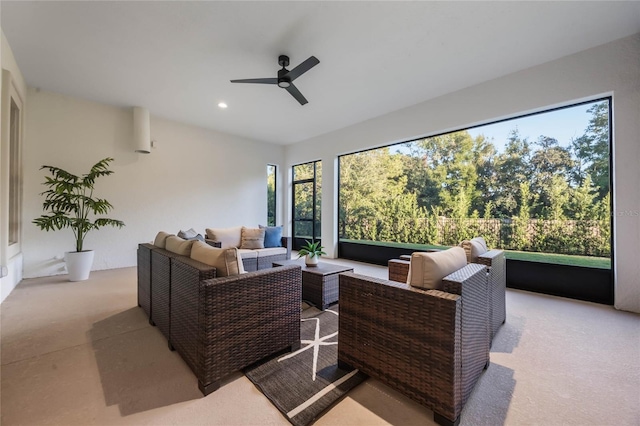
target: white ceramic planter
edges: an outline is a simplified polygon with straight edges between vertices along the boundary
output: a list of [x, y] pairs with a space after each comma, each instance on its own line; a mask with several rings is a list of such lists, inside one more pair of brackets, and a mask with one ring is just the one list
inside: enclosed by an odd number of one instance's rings
[[65, 258], [66, 266], [70, 281], [82, 281], [87, 280], [90, 274], [94, 256], [94, 250], [86, 250], [88, 251], [76, 252], [65, 252]]
[[305, 260], [305, 264], [308, 266], [317, 266], [318, 264], [318, 260], [319, 256], [314, 256], [312, 257], [308, 255], [306, 255]]

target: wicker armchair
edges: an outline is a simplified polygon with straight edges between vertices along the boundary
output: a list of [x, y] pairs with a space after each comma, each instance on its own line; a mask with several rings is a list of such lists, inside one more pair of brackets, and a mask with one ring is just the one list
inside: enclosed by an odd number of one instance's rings
[[338, 361], [341, 368], [354, 367], [381, 381], [434, 411], [434, 420], [441, 424], [457, 424], [462, 410], [484, 368], [488, 365], [490, 340], [489, 323], [488, 283], [485, 269], [482, 265], [470, 264], [444, 278], [444, 290], [421, 290], [405, 284], [348, 273], [340, 274], [340, 307], [338, 345]]
[[284, 349], [298, 350], [300, 343], [301, 266], [284, 266], [238, 275], [205, 280], [200, 280], [200, 272], [194, 263], [174, 258], [171, 265], [171, 314], [170, 343], [190, 367], [198, 379], [199, 388], [205, 396], [219, 388], [221, 379], [232, 373]]
[[[476, 263], [486, 266], [489, 281], [490, 295], [491, 335], [492, 339], [506, 319], [506, 261], [503, 250], [494, 249], [490, 250], [479, 256]], [[388, 261], [388, 272], [389, 280], [404, 283], [407, 281], [411, 255], [403, 255], [398, 259], [392, 259]]]

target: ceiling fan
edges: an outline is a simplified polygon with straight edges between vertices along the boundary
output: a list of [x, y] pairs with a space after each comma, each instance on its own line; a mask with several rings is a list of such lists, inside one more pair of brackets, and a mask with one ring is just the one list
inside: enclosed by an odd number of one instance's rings
[[232, 83], [246, 83], [269, 84], [276, 84], [281, 88], [285, 89], [302, 105], [308, 103], [307, 99], [300, 92], [292, 82], [320, 62], [316, 57], [312, 56], [291, 70], [287, 70], [286, 68], [289, 64], [289, 57], [285, 55], [280, 55], [278, 59], [278, 64], [283, 68], [278, 71], [277, 78], [267, 78], [249, 79], [231, 80]]

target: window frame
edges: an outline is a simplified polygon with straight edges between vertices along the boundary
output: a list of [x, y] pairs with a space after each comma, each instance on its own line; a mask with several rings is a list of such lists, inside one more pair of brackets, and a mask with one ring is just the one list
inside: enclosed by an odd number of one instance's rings
[[[2, 152], [7, 156], [4, 164], [7, 168], [6, 176], [7, 180], [6, 193], [3, 203], [6, 203], [6, 219], [3, 219], [2, 226], [8, 232], [3, 241], [6, 250], [1, 261], [5, 262], [17, 255], [21, 252], [22, 238], [23, 182], [22, 152], [24, 136], [24, 101], [9, 70], [2, 69], [2, 127], [7, 130], [2, 131]], [[13, 116], [14, 111], [17, 111], [17, 116]]]
[[[311, 222], [312, 226], [312, 241], [321, 241], [321, 235], [317, 238], [317, 225], [321, 226], [321, 212], [318, 211], [317, 201], [318, 195], [318, 181], [317, 183], [318, 173], [317, 169], [319, 163], [321, 164], [322, 160], [314, 160], [297, 164], [291, 166], [292, 177], [291, 190], [291, 233], [293, 244], [293, 249], [299, 249], [303, 244], [303, 239], [296, 237], [295, 226], [297, 221], [307, 222]], [[296, 210], [296, 203], [295, 190], [297, 184], [312, 184], [312, 219], [296, 219], [295, 208]], [[311, 178], [307, 178], [296, 180], [295, 167], [306, 165], [311, 163], [313, 166], [313, 174]]]

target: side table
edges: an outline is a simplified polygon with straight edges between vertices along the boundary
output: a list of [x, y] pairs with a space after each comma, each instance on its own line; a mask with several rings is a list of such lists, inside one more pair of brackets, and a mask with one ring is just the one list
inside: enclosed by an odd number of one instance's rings
[[286, 260], [274, 262], [272, 266], [297, 265], [301, 266], [302, 272], [302, 299], [311, 303], [317, 307], [323, 310], [329, 305], [338, 302], [339, 288], [339, 274], [343, 272], [353, 272], [353, 268], [321, 262], [316, 266], [306, 266], [303, 260]]

